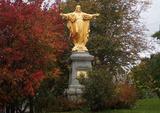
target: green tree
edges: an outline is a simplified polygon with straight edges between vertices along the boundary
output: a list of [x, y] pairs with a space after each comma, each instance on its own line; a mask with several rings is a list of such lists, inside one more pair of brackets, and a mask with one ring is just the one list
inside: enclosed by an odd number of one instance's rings
[[153, 55], [151, 55], [151, 58], [147, 58], [143, 59], [141, 63], [137, 66], [132, 69], [132, 73], [131, 73], [134, 80], [135, 85], [136, 83], [137, 88], [141, 90], [141, 91], [145, 89], [147, 90], [147, 89], [151, 91], [152, 93], [156, 93], [160, 98], [160, 67], [159, 69], [160, 65], [160, 53]]
[[91, 111], [98, 111], [106, 109], [107, 106], [106, 106], [106, 102], [111, 100], [111, 99], [115, 93], [114, 92], [115, 87], [112, 80], [112, 76], [110, 76], [106, 70], [101, 68], [102, 69], [98, 69], [94, 68], [94, 71], [92, 71], [88, 73], [88, 77], [87, 78], [81, 77], [80, 76], [80, 81], [85, 87], [83, 96], [87, 101], [87, 103]]

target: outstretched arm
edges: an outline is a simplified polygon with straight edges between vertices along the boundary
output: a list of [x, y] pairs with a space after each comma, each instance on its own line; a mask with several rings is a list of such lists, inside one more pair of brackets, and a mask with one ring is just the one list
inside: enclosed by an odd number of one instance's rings
[[86, 20], [91, 20], [89, 19], [95, 18], [101, 14], [98, 13], [94, 14], [90, 14], [84, 13], [83, 19]]
[[96, 17], [100, 15], [99, 13], [95, 13], [97, 14], [92, 14], [91, 13], [92, 17]]

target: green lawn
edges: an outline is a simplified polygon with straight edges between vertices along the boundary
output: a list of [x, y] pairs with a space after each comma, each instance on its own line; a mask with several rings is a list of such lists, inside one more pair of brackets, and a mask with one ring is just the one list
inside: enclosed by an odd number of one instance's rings
[[[133, 109], [129, 109], [128, 111], [128, 109], [114, 110], [109, 110], [101, 112], [97, 112], [100, 113], [160, 113], [160, 99], [147, 99], [143, 100], [139, 100], [136, 105]], [[65, 113], [90, 113], [92, 112], [84, 111], [75, 111], [71, 112], [62, 112]]]

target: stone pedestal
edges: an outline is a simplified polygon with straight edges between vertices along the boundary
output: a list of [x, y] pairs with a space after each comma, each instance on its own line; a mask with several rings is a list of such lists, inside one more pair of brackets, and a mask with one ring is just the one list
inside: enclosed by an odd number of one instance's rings
[[80, 84], [77, 78], [78, 78], [78, 76], [81, 72], [83, 73], [88, 71], [92, 69], [92, 66], [91, 61], [92, 61], [94, 57], [87, 52], [73, 52], [70, 58], [71, 58], [72, 62], [72, 68], [71, 73], [69, 77], [69, 87], [66, 91], [68, 98], [72, 101], [81, 101], [82, 90], [84, 87], [84, 86]]

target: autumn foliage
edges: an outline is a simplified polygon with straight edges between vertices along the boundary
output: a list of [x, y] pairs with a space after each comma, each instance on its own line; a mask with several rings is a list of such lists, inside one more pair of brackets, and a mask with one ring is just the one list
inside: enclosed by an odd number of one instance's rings
[[137, 99], [136, 91], [136, 87], [135, 89], [134, 85], [130, 84], [126, 82], [127, 83], [119, 84], [118, 84], [116, 89], [117, 97], [117, 104], [116, 102], [117, 106], [118, 107], [127, 108], [132, 107], [135, 103]]
[[29, 3], [24, 3], [20, 0], [15, 0], [15, 2], [11, 2], [8, 0], [1, 0], [0, 3], [0, 104], [8, 103], [13, 101], [18, 98], [23, 97], [27, 97], [34, 96], [36, 92], [40, 85], [40, 82], [47, 76], [56, 76], [61, 73], [59, 69], [56, 65], [57, 61], [57, 57], [61, 54], [66, 47], [66, 43], [64, 42], [63, 35], [64, 30], [62, 21], [57, 8], [48, 10], [44, 7], [42, 10], [41, 6], [42, 2], [41, 0], [37, 0], [33, 2]]

